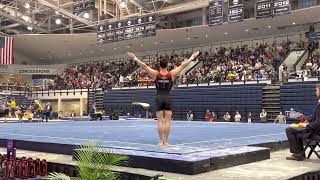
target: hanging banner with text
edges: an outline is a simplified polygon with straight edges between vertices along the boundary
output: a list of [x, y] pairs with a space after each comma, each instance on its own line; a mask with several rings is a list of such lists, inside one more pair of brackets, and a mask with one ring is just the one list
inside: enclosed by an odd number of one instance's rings
[[209, 2], [208, 13], [208, 22], [209, 26], [214, 26], [223, 24], [223, 0], [213, 0]]
[[229, 23], [242, 22], [244, 18], [244, 11], [243, 4], [243, 0], [229, 0], [229, 4], [227, 5], [229, 5], [228, 20]]

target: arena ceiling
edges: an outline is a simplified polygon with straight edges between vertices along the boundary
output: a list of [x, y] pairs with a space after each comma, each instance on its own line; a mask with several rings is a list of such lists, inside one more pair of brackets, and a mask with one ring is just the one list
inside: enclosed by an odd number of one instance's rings
[[135, 39], [100, 45], [96, 44], [96, 33], [70, 34], [51, 34], [29, 35], [16, 35], [15, 52], [32, 59], [32, 64], [50, 64], [80, 62], [96, 60], [104, 60], [120, 56], [125, 57], [127, 51], [140, 52], [156, 51], [168, 49], [173, 49], [179, 47], [189, 47], [207, 44], [217, 44], [228, 41], [234, 42], [245, 39], [251, 39], [260, 38], [264, 36], [275, 36], [302, 33], [307, 31], [310, 24], [320, 21], [320, 6], [294, 11], [291, 15], [265, 19], [248, 19], [240, 23], [226, 24], [214, 27], [200, 26], [176, 29], [158, 30], [156, 36], [147, 38]]
[[[169, 14], [196, 9], [200, 7], [204, 7], [208, 5], [208, 0], [95, 0], [95, 10], [84, 12], [76, 16], [73, 13], [73, 0], [0, 0], [0, 33], [9, 35], [24, 34], [32, 34], [39, 33], [44, 34], [55, 33], [77, 33], [94, 32], [98, 23], [102, 21], [113, 21], [119, 19], [123, 19], [141, 14], [156, 13], [160, 15]], [[56, 23], [57, 19], [61, 19], [60, 23]], [[85, 13], [89, 14], [86, 18]]]

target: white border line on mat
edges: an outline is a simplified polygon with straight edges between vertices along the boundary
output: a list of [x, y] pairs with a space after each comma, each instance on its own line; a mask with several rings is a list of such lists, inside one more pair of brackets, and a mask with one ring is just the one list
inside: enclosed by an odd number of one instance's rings
[[187, 143], [177, 144], [175, 145], [189, 145], [201, 143], [210, 142], [228, 141], [232, 140], [243, 139], [252, 138], [270, 136], [279, 135], [286, 134], [284, 133], [277, 133], [273, 134], [261, 135], [252, 136], [240, 137], [236, 138], [222, 139], [210, 140], [204, 141], [200, 141], [191, 143]]

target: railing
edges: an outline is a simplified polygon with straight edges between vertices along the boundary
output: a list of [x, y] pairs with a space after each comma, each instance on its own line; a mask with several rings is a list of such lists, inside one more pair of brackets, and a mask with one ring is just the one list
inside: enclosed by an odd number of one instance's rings
[[41, 95], [42, 96], [46, 95], [49, 96], [54, 95], [52, 96], [57, 96], [67, 94], [65, 95], [74, 94], [78, 94], [82, 95], [83, 93], [87, 93], [92, 91], [96, 91], [103, 90], [102, 88], [98, 88], [94, 89], [90, 88], [83, 88], [77, 89], [73, 88], [67, 89], [56, 89], [40, 88], [36, 86], [21, 86], [7, 85], [3, 85], [1, 86], [0, 87], [0, 94], [15, 94], [26, 95], [30, 97], [33, 97]]
[[[205, 83], [185, 84], [179, 84], [174, 87], [193, 87], [210, 86], [217, 86], [234, 85], [241, 85], [258, 84], [271, 84], [271, 80], [253, 80], [251, 81], [238, 81], [220, 82], [211, 82]], [[149, 86], [140, 86], [122, 87], [113, 87], [112, 90], [121, 89], [142, 89], [151, 88], [155, 88], [154, 84]]]

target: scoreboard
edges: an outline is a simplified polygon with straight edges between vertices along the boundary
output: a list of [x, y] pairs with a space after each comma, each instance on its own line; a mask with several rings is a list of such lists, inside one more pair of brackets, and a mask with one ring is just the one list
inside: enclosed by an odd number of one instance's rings
[[156, 36], [156, 26], [157, 22], [156, 20], [157, 16], [153, 14], [153, 15], [144, 16], [127, 19], [125, 20], [108, 23], [103, 24], [99, 24], [97, 27], [97, 43], [100, 44], [108, 43], [125, 40], [136, 38], [152, 36]]
[[78, 15], [82, 13], [83, 12], [87, 12], [87, 11], [95, 9], [95, 0], [74, 0], [73, 3], [73, 13], [74, 15]]

